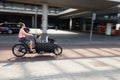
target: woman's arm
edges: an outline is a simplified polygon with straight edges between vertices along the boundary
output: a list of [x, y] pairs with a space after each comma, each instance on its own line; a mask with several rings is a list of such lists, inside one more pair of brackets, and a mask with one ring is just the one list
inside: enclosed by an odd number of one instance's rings
[[32, 36], [34, 36], [32, 34], [28, 33], [25, 32], [23, 28], [23, 32], [25, 35]]

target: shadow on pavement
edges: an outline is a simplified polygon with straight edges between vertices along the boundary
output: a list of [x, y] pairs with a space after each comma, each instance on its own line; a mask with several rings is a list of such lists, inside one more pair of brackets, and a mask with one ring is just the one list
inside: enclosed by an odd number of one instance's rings
[[42, 61], [55, 60], [56, 58], [56, 56], [46, 55], [35, 55], [37, 56], [32, 56], [18, 57], [12, 57], [4, 61], [0, 61], [0, 63], [9, 62], [30, 62], [28, 61], [32, 62], [37, 61]]

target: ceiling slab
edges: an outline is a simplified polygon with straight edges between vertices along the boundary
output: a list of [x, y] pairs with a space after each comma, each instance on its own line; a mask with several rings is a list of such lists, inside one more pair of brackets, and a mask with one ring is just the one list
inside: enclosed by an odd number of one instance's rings
[[92, 10], [92, 11], [105, 9], [116, 5], [120, 4], [120, 2], [116, 2], [105, 0], [6, 0], [4, 1], [9, 1], [22, 3], [33, 4], [41, 5], [44, 4], [48, 4], [49, 6], [62, 7], [69, 8], [73, 8], [87, 10]]
[[89, 12], [90, 15], [93, 10], [94, 12], [99, 11], [106, 10], [112, 7], [116, 6], [120, 4], [120, 2], [116, 2], [107, 0], [3, 0], [6, 1], [20, 3], [33, 4], [38, 5], [47, 4], [49, 6], [59, 7], [70, 8], [74, 8], [79, 10], [76, 10], [76, 11], [64, 14], [63, 14], [60, 16], [70, 17], [72, 13], [72, 17], [76, 16], [74, 14], [78, 13], [76, 14], [79, 15], [83, 15], [84, 11], [87, 15], [89, 14], [85, 12]]

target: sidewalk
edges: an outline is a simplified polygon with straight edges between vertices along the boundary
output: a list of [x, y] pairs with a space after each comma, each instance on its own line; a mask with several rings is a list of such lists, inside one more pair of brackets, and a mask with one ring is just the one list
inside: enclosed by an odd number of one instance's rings
[[[92, 43], [89, 40], [89, 34], [85, 33], [79, 33], [67, 32], [61, 31], [60, 30], [61, 34], [59, 34], [59, 30], [56, 34], [52, 33], [55, 31], [51, 31], [50, 36], [50, 37], [55, 38], [56, 41], [63, 47], [63, 51], [62, 56], [59, 56], [57, 57], [52, 54], [43, 54], [45, 55], [33, 54], [25, 55], [24, 57], [20, 58], [18, 58], [12, 55], [11, 49], [11, 45], [15, 44], [15, 42], [12, 42], [17, 40], [16, 35], [10, 36], [0, 37], [1, 38], [0, 47], [0, 80], [119, 80], [120, 78], [120, 44], [119, 42], [120, 38], [116, 36], [110, 36], [98, 35], [94, 34]], [[8, 40], [9, 37], [9, 42], [4, 40]]]
[[0, 63], [0, 80], [119, 80], [120, 78], [120, 57], [110, 57], [106, 58], [98, 58], [80, 59], [75, 59], [59, 60], [41, 61], [37, 61], [19, 62], [10, 62]]

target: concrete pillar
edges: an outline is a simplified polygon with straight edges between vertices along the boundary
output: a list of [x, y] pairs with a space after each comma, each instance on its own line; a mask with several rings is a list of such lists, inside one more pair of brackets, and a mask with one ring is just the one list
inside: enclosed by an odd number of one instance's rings
[[42, 33], [47, 33], [48, 21], [48, 6], [45, 4], [43, 4], [42, 7], [43, 14], [42, 15]]
[[117, 19], [116, 30], [120, 30], [120, 13], [117, 14]]
[[[37, 28], [37, 21], [38, 11], [38, 7], [36, 7], [35, 10], [35, 17], [34, 21], [35, 19], [35, 25], [34, 23], [35, 28]], [[36, 31], [37, 31], [38, 30], [36, 30]]]
[[83, 31], [86, 31], [86, 21], [84, 21], [83, 26]]
[[116, 22], [120, 23], [120, 13], [117, 14], [118, 21]]
[[117, 17], [120, 17], [120, 13], [119, 14], [118, 12]]
[[111, 35], [112, 28], [112, 24], [111, 23], [107, 23], [106, 28], [106, 35]]
[[72, 30], [72, 18], [70, 18], [69, 29], [70, 30]]
[[35, 28], [35, 18], [36, 17], [32, 16], [32, 28]]

